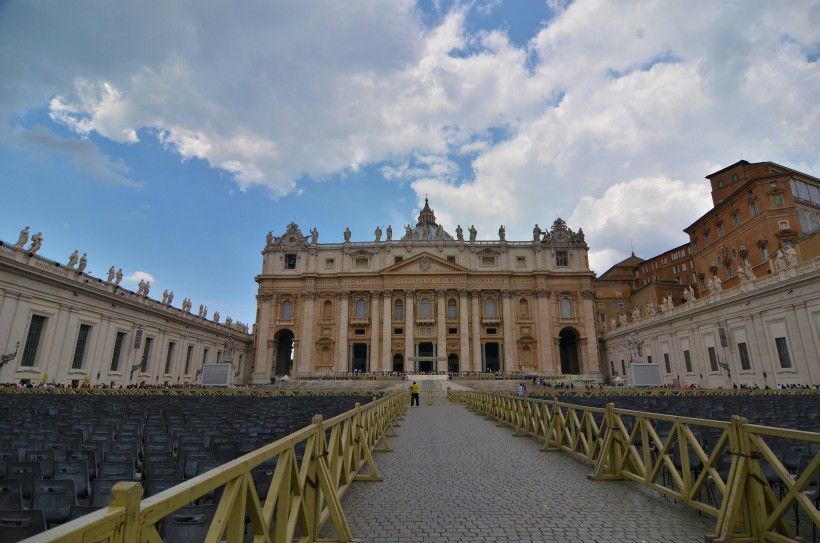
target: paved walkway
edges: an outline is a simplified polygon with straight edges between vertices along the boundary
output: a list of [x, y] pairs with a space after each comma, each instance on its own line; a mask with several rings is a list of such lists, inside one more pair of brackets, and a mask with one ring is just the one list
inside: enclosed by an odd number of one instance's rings
[[[534, 439], [513, 437], [511, 429], [502, 427], [444, 399], [444, 387], [458, 388], [454, 382], [422, 382], [421, 406], [410, 408], [390, 444], [394, 453], [376, 453], [375, 460], [384, 481], [379, 483], [355, 482], [342, 501], [354, 537], [363, 542], [592, 542], [701, 542], [714, 526], [714, 520], [630, 482], [597, 482], [586, 479], [592, 467], [563, 454], [539, 452], [540, 445]], [[332, 528], [325, 526], [325, 536], [332, 537]]]

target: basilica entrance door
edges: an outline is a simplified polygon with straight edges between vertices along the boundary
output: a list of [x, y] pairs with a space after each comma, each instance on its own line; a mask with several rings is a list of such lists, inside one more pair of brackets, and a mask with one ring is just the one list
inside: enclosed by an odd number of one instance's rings
[[404, 356], [401, 354], [395, 354], [393, 357], [393, 372], [404, 372]]
[[496, 342], [489, 342], [484, 344], [485, 366], [486, 371], [491, 372], [496, 372], [500, 371], [500, 353], [499, 344]]
[[561, 373], [566, 374], [580, 374], [580, 368], [578, 350], [578, 333], [573, 329], [568, 327], [561, 330], [559, 334], [559, 344]]
[[354, 343], [352, 346], [352, 364], [351, 371], [363, 373], [368, 371], [367, 366], [368, 345], [365, 343]]
[[[419, 372], [431, 372], [435, 371], [435, 361], [431, 359], [435, 356], [434, 349], [434, 344], [431, 342], [420, 342], [418, 345], [418, 358], [419, 356], [418, 369]], [[424, 360], [425, 356], [429, 359]]]
[[451, 353], [448, 357], [448, 373], [459, 373], [459, 358], [457, 354]]

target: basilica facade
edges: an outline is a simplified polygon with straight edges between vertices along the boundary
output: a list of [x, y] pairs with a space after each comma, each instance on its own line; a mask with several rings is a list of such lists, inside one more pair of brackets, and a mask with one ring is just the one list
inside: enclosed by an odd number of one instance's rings
[[343, 243], [319, 243], [315, 228], [306, 235], [292, 222], [279, 237], [268, 233], [258, 285], [253, 382], [262, 385], [275, 376], [362, 372], [528, 372], [548, 376], [571, 376], [576, 379], [598, 380], [601, 374], [598, 358], [594, 315], [593, 274], [588, 267], [588, 249], [582, 230], [574, 232], [559, 218], [544, 232], [536, 224], [531, 241], [508, 241], [502, 225], [495, 240], [479, 239], [475, 228], [456, 228], [454, 236], [439, 225], [427, 200], [415, 226], [407, 225], [394, 237], [392, 227], [377, 228], [371, 241], [352, 241], [350, 230], [345, 230]]

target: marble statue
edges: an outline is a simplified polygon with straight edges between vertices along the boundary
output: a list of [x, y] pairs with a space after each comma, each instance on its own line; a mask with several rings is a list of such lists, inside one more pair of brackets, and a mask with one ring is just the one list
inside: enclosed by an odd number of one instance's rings
[[707, 290], [711, 291], [709, 292], [714, 292], [714, 284], [713, 279], [710, 277], [705, 280]]
[[533, 230], [533, 241], [537, 242], [541, 240], [542, 232], [542, 230], [537, 223], [536, 223]]
[[81, 257], [80, 258], [78, 268], [77, 268], [79, 272], [83, 272], [87, 265], [87, 253], [83, 253]]
[[185, 299], [184, 297], [181, 307], [182, 311], [189, 313], [190, 313], [192, 305], [190, 299], [186, 297]]
[[628, 322], [626, 314], [620, 313], [618, 318], [621, 326], [625, 326]]
[[746, 274], [746, 272], [743, 266], [742, 265], [738, 265], [736, 273], [741, 283], [745, 283], [749, 280]]
[[166, 305], [168, 296], [168, 291], [169, 290], [165, 289], [162, 294], [162, 298], [161, 303]]
[[232, 317], [228, 316], [225, 320], [225, 325], [229, 327], [230, 327], [233, 321]]
[[647, 303], [647, 310], [649, 315], [656, 315], [657, 313], [657, 308], [654, 302], [654, 301]]
[[142, 294], [144, 290], [145, 284], [144, 280], [140, 279], [138, 283], [138, 287], [137, 294]]
[[456, 230], [457, 238], [458, 241], [464, 241], [463, 232], [462, 226], [458, 225]]
[[386, 229], [386, 241], [392, 241], [392, 226], [390, 225], [388, 225]]
[[721, 290], [722, 286], [722, 282], [720, 278], [718, 276], [714, 276], [713, 281], [713, 287], [716, 292]]
[[382, 231], [379, 226], [377, 226], [374, 232], [375, 237], [375, 241], [376, 243], [380, 242], [382, 233]]
[[202, 317], [203, 313], [203, 306], [201, 303], [198, 310], [198, 316], [201, 317]]
[[501, 241], [506, 241], [506, 231], [504, 225], [501, 225], [498, 232], [500, 242]]
[[633, 322], [639, 320], [641, 316], [641, 312], [639, 308], [635, 308], [632, 312], [632, 316]]
[[477, 230], [475, 228], [473, 224], [469, 229], [469, 241], [473, 242], [476, 241], [477, 234]]
[[429, 240], [430, 233], [429, 232], [429, 226], [426, 222], [422, 226], [422, 237], [421, 239], [426, 241]]
[[787, 266], [791, 267], [797, 265], [798, 256], [796, 251], [792, 245], [787, 245], [783, 250]]
[[74, 267], [77, 263], [78, 259], [78, 250], [75, 249], [71, 254], [65, 267], [70, 269]]
[[343, 234], [345, 243], [346, 242], [350, 242], [351, 234], [349, 227], [346, 227], [346, 228]]
[[694, 291], [691, 285], [689, 285], [689, 286], [683, 293], [683, 298], [687, 304], [695, 301], [695, 298]]
[[610, 322], [610, 327], [613, 331], [615, 329], [617, 325], [616, 323], [616, 319], [613, 317]]
[[273, 239], [272, 231], [269, 231], [266, 236], [266, 246], [272, 245]]
[[121, 268], [119, 268], [116, 273], [115, 276], [116, 279], [114, 285], [119, 285], [123, 277], [123, 273]]
[[166, 303], [170, 306], [172, 303], [174, 296], [174, 295], [173, 291], [169, 291]]
[[208, 310], [207, 306], [203, 306], [202, 314], [202, 318], [205, 319], [207, 316]]
[[213, 315], [213, 322], [215, 323], [219, 323], [220, 317], [220, 315], [218, 311], [215, 311]]
[[748, 260], [745, 264], [745, 269], [747, 277], [750, 281], [752, 281], [756, 279], [753, 269], [749, 263], [748, 264]]
[[776, 253], [776, 269], [778, 270], [782, 270], [786, 268], [786, 265], [785, 256], [782, 250], [781, 250]]
[[665, 314], [668, 310], [668, 302], [667, 298], [663, 297], [662, 296], [662, 301], [660, 307], [660, 312]]
[[108, 271], [106, 282], [111, 283], [113, 280], [115, 273], [115, 267], [111, 266]]
[[28, 250], [32, 254], [36, 254], [41, 247], [43, 238], [40, 231], [32, 236], [31, 241], [31, 245]]
[[21, 230], [17, 243], [13, 246], [16, 247], [21, 248], [28, 242], [29, 232], [29, 227], [27, 226]]
[[675, 306], [672, 295], [673, 294], [669, 293], [667, 295], [667, 304], [670, 310], [671, 309], [675, 307]]
[[435, 235], [436, 240], [443, 241], [446, 239], [445, 234], [443, 227], [439, 226], [436, 232], [436, 237]]
[[412, 229], [411, 227], [408, 223], [405, 227], [405, 237], [407, 241], [413, 240], [412, 239]]
[[318, 230], [315, 227], [310, 231], [311, 235], [311, 244], [316, 245], [318, 241], [319, 234]]

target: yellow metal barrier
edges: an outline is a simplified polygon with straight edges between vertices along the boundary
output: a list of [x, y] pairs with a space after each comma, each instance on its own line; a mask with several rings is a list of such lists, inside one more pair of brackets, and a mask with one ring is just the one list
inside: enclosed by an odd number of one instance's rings
[[[595, 466], [591, 480], [632, 480], [662, 494], [683, 502], [717, 519], [714, 533], [706, 537], [708, 541], [800, 541], [786, 520], [787, 513], [802, 514], [820, 530], [820, 512], [805, 493], [820, 468], [820, 433], [775, 428], [749, 424], [745, 419], [735, 416], [728, 422], [689, 418], [618, 409], [611, 403], [605, 408], [594, 408], [566, 403], [482, 392], [451, 391], [449, 397], [476, 412], [513, 428], [516, 435], [527, 435], [544, 442], [543, 451], [563, 451]], [[811, 444], [816, 452], [808, 453], [806, 463], [799, 472], [791, 472], [772, 450], [771, 443], [776, 439]], [[695, 433], [705, 431], [711, 434], [711, 442], [707, 448]]]
[[[246, 519], [250, 522], [254, 543], [302, 541], [310, 542], [319, 540], [319, 531], [329, 519], [338, 539], [321, 541], [352, 541], [353, 537], [339, 500], [354, 481], [381, 481], [371, 452], [389, 452], [388, 436], [395, 435], [393, 423], [407, 410], [409, 399], [405, 393], [396, 393], [327, 420], [317, 415], [309, 426], [248, 454], [142, 501], [142, 486], [135, 482], [120, 482], [112, 488], [110, 506], [28, 539], [28, 543], [62, 542], [162, 543], [157, 524], [164, 518], [222, 487], [223, 492], [205, 542], [243, 543], [246, 537]], [[276, 463], [266, 500], [260, 501], [252, 475], [252, 469], [274, 459]]]

